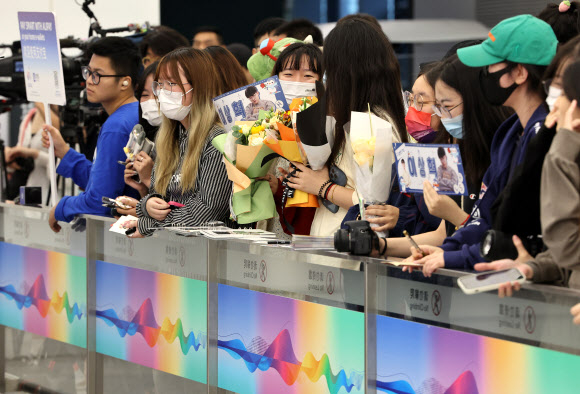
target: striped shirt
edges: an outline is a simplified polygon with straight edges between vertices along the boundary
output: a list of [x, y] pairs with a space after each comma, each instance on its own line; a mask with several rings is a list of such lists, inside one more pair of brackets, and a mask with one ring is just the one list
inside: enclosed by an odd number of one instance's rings
[[173, 201], [186, 205], [182, 208], [173, 210], [168, 215], [164, 221], [158, 221], [149, 217], [146, 212], [146, 207], [142, 203], [150, 196], [156, 194], [155, 187], [155, 166], [152, 171], [150, 193], [137, 204], [138, 224], [139, 232], [143, 235], [150, 235], [154, 232], [153, 228], [157, 227], [178, 226], [199, 226], [211, 221], [221, 221], [229, 224], [229, 204], [232, 192], [232, 184], [227, 176], [226, 169], [222, 161], [222, 154], [213, 147], [212, 142], [213, 138], [225, 132], [223, 128], [215, 126], [211, 129], [206, 141], [199, 160], [198, 170], [194, 190], [189, 190], [182, 193], [181, 186], [181, 170], [183, 159], [187, 152], [189, 137], [189, 132], [180, 124], [178, 124], [180, 161], [177, 170], [167, 188], [165, 201]]

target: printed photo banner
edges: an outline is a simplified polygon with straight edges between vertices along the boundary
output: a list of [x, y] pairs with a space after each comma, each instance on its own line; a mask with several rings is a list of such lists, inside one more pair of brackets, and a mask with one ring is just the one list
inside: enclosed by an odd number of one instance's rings
[[86, 317], [86, 262], [85, 258], [31, 248], [0, 242], [0, 325], [11, 327], [84, 348], [86, 347], [87, 322]]
[[96, 346], [97, 352], [200, 382], [207, 383], [207, 282], [97, 261], [96, 289], [96, 315], [97, 319], [96, 336]]
[[461, 156], [458, 145], [453, 144], [428, 144], [392, 143], [396, 157], [398, 178], [401, 192], [406, 193], [423, 193], [423, 184], [426, 179], [439, 194], [454, 195], [467, 195], [468, 193]]
[[269, 78], [240, 88], [214, 98], [213, 100], [215, 108], [226, 131], [230, 131], [236, 121], [255, 121], [259, 119], [260, 111], [268, 111], [272, 109], [280, 109], [287, 111], [289, 107], [285, 99], [284, 94], [277, 75]]
[[555, 351], [498, 339], [377, 315], [377, 392], [405, 394], [436, 393], [494, 394], [501, 393], [577, 393], [577, 372], [580, 368], [580, 356]]
[[220, 284], [218, 291], [218, 386], [236, 393], [364, 393], [364, 313], [356, 312], [267, 294]]

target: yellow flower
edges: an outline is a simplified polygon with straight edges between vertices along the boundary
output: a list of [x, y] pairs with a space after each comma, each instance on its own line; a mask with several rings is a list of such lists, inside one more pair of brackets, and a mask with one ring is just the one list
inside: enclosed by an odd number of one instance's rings
[[261, 130], [260, 129], [261, 126], [255, 126], [251, 128], [251, 134], [254, 135], [260, 133]]
[[263, 144], [264, 138], [265, 137], [260, 134], [254, 134], [254, 133], [248, 137], [248, 145], [251, 146], [258, 146]]
[[375, 147], [377, 138], [373, 137], [369, 139], [362, 139], [356, 140], [352, 142], [352, 146], [354, 154], [354, 158], [356, 162], [360, 165], [369, 164], [369, 166], [373, 166]]

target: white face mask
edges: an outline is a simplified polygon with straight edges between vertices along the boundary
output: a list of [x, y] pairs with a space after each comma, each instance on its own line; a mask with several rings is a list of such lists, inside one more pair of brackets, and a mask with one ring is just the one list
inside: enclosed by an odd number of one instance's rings
[[175, 94], [169, 95], [162, 90], [158, 97], [160, 105], [160, 110], [163, 114], [167, 118], [172, 120], [181, 121], [186, 118], [189, 113], [190, 113], [191, 105], [187, 106], [182, 106], [182, 99], [185, 95], [193, 90], [192, 88], [184, 94], [183, 93], [179, 95]]
[[550, 86], [549, 88], [548, 95], [546, 99], [546, 102], [548, 105], [551, 112], [555, 103], [557, 99], [561, 96], [562, 92], [562, 89], [554, 87], [555, 86]]
[[161, 125], [162, 119], [160, 111], [157, 103], [155, 99], [150, 99], [140, 103], [142, 111], [142, 115], [143, 119], [147, 120], [150, 125], [156, 127]]
[[279, 80], [287, 102], [289, 105], [294, 98], [309, 97], [316, 97], [316, 87], [315, 83], [296, 82]]

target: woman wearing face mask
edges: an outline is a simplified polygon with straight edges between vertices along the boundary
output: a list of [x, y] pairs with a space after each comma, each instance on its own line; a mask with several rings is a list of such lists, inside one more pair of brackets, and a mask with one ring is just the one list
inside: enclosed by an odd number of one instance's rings
[[446, 195], [439, 195], [427, 181], [424, 185], [424, 198], [430, 213], [451, 223], [448, 233], [450, 235], [467, 220], [479, 193], [483, 176], [490, 163], [490, 148], [495, 130], [513, 113], [504, 107], [494, 106], [488, 103], [478, 87], [479, 81], [480, 69], [466, 66], [454, 55], [449, 58], [442, 64], [440, 74], [435, 86], [436, 102], [433, 107], [434, 112], [439, 116], [443, 125], [451, 137], [450, 143], [459, 145], [465, 172], [468, 189], [468, 196], [458, 198], [457, 201]]
[[[407, 94], [407, 97], [414, 97], [419, 90], [427, 95], [429, 99], [423, 99], [424, 105], [419, 114], [430, 114], [434, 126], [439, 125], [439, 130], [428, 135], [434, 143], [455, 143], [459, 145], [463, 157], [468, 159], [463, 159], [470, 196], [464, 198], [439, 195], [430, 184], [425, 183], [424, 193], [413, 195], [409, 204], [399, 206], [402, 218], [412, 218], [409, 223], [405, 223], [403, 227], [420, 243], [440, 245], [447, 235], [451, 235], [468, 217], [480, 187], [482, 177], [489, 164], [489, 150], [493, 133], [510, 114], [509, 109], [490, 105], [484, 98], [480, 90], [475, 88], [479, 83], [479, 69], [469, 68], [460, 63], [456, 55], [450, 55], [443, 61], [428, 65], [413, 87], [415, 95]], [[387, 240], [386, 256], [407, 257], [411, 254], [407, 239], [394, 231], [391, 238]], [[409, 130], [417, 130], [417, 123], [411, 122], [408, 114], [406, 121]], [[467, 42], [458, 44], [464, 47], [473, 43]], [[400, 195], [397, 204], [404, 199], [404, 195]], [[427, 87], [422, 81], [428, 82]], [[432, 97], [434, 102], [428, 102]], [[462, 94], [466, 97], [464, 101]]]
[[[326, 167], [319, 171], [313, 171], [300, 164], [296, 164], [300, 172], [289, 178], [289, 186], [312, 194], [326, 196], [328, 201], [340, 207], [337, 213], [333, 213], [323, 206], [317, 209], [311, 228], [311, 235], [333, 235], [339, 227], [349, 208], [359, 203], [353, 177], [353, 151], [348, 139], [349, 126], [351, 111], [367, 112], [369, 104], [373, 113], [389, 122], [392, 127], [392, 142], [408, 141], [404, 123], [404, 106], [401, 93], [399, 65], [392, 47], [388, 39], [380, 29], [365, 20], [353, 19], [339, 22], [326, 38], [323, 57], [327, 78], [326, 92], [329, 112], [336, 121], [334, 129], [334, 143]], [[334, 165], [345, 173], [347, 179], [346, 186], [340, 186], [329, 182], [329, 167]], [[391, 153], [393, 161], [395, 156]]]
[[[295, 98], [316, 96], [315, 82], [321, 80], [323, 75], [322, 60], [322, 52], [315, 44], [295, 43], [288, 46], [280, 55], [273, 68], [272, 75], [278, 76], [288, 104]], [[288, 175], [289, 163], [286, 159], [279, 159], [270, 172], [264, 179], [268, 180], [273, 193], [279, 218], [269, 220], [265, 229], [276, 233], [279, 237], [286, 238], [289, 234], [309, 235], [312, 222], [316, 208], [282, 208], [282, 201], [284, 189], [281, 183], [283, 178]]]
[[[158, 62], [155, 62], [147, 67], [144, 71], [136, 91], [136, 96], [140, 103], [139, 114], [140, 112], [140, 123], [145, 131], [146, 135], [149, 140], [154, 141], [156, 134], [161, 123], [161, 115], [158, 104], [153, 94], [152, 86]], [[134, 161], [128, 161], [126, 167], [124, 177], [125, 183], [139, 192], [142, 198], [148, 194], [152, 169], [154, 164], [152, 158], [144, 152], [139, 152], [136, 156]], [[123, 202], [127, 205], [133, 208], [129, 210], [117, 209], [118, 213], [122, 215], [132, 214], [134, 217], [136, 213], [135, 208], [138, 201], [129, 197], [124, 197]], [[135, 180], [135, 175], [138, 175], [139, 181]]]
[[434, 62], [422, 66], [419, 74], [412, 88], [412, 92], [404, 92], [405, 104], [408, 109], [405, 119], [407, 130], [412, 139], [419, 143], [446, 142], [446, 135], [445, 130], [438, 115], [434, 112], [433, 107], [435, 103], [435, 84], [441, 69], [441, 62]]
[[[580, 289], [580, 239], [578, 235], [580, 220], [580, 179], [579, 175], [580, 139], [580, 109], [578, 105], [580, 98], [580, 90], [577, 83], [580, 78], [580, 63], [575, 61], [568, 65], [562, 75], [563, 94], [556, 100], [552, 113], [557, 121], [557, 131], [544, 161], [541, 179], [541, 218], [543, 239], [548, 249], [534, 257], [529, 255], [518, 240], [514, 240], [520, 254], [517, 260], [500, 260], [490, 263], [482, 263], [475, 266], [477, 271], [507, 269], [517, 266], [528, 279], [536, 283], [548, 283], [568, 286], [575, 289]], [[514, 288], [519, 291], [520, 285], [507, 283], [500, 287], [499, 292], [500, 296], [511, 296]], [[580, 303], [571, 310], [575, 317], [575, 323], [580, 325]]]
[[484, 67], [480, 77], [480, 85], [486, 99], [492, 105], [504, 105], [513, 109], [516, 113], [504, 122], [495, 133], [491, 148], [491, 165], [484, 175], [480, 197], [467, 224], [445, 240], [441, 248], [429, 246], [422, 248], [428, 256], [419, 256], [418, 252], [413, 256], [420, 264], [424, 264], [423, 273], [429, 277], [435, 269], [443, 267], [454, 268], [472, 268], [474, 264], [483, 260], [480, 254], [480, 243], [485, 232], [492, 225], [491, 206], [512, 175], [514, 170], [523, 160], [528, 143], [541, 127], [548, 112], [544, 101], [546, 97], [541, 84], [542, 76], [556, 52], [557, 40], [550, 26], [544, 22], [530, 15], [521, 15], [502, 21], [492, 29], [487, 40], [480, 45], [459, 49], [457, 55], [464, 64], [471, 67]]
[[545, 123], [534, 138], [529, 143], [524, 160], [514, 171], [510, 180], [492, 206], [493, 228], [508, 235], [517, 235], [522, 239], [528, 239], [527, 246], [533, 254], [542, 249], [543, 245], [541, 234], [542, 230], [540, 219], [540, 186], [543, 163], [556, 133], [556, 124], [557, 113], [553, 109], [555, 101], [561, 96], [563, 89], [562, 76], [569, 65], [580, 53], [580, 37], [576, 37], [560, 47], [557, 54], [546, 71], [543, 82], [544, 88], [548, 96], [546, 102], [552, 111], [547, 117]]
[[[150, 193], [140, 201], [137, 207], [138, 223], [130, 223], [129, 227], [137, 225], [138, 229], [132, 236], [136, 237], [151, 235], [156, 227], [171, 226], [198, 226], [214, 220], [228, 222], [231, 185], [222, 162], [222, 155], [210, 144], [213, 138], [224, 133], [212, 103], [212, 98], [219, 94], [218, 74], [211, 58], [206, 52], [189, 48], [182, 48], [169, 53], [161, 60], [156, 72], [153, 91], [159, 102], [163, 120], [156, 139], [156, 152], [157, 156], [151, 179]], [[171, 209], [170, 200], [184, 205], [180, 208]]]

